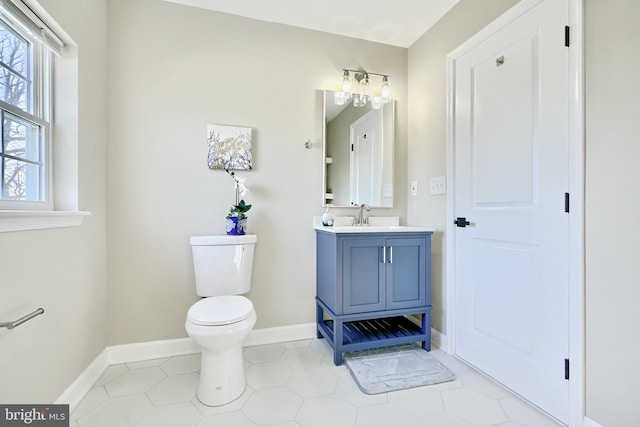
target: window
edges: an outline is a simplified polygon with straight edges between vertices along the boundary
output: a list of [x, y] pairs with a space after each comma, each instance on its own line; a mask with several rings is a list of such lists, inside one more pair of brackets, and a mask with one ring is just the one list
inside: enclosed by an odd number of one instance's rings
[[0, 2], [0, 205], [0, 209], [9, 210], [53, 210], [52, 189], [52, 163], [51, 159], [52, 145], [50, 128], [51, 104], [52, 50], [61, 50], [62, 43], [57, 43], [55, 35], [19, 0]]
[[[0, 232], [79, 226], [87, 212], [78, 211], [77, 157], [72, 154], [77, 152], [77, 89], [78, 85], [77, 48], [74, 43], [35, 0], [0, 0]], [[50, 28], [56, 28], [69, 44], [63, 55], [64, 43]], [[54, 122], [53, 106], [62, 112]]]

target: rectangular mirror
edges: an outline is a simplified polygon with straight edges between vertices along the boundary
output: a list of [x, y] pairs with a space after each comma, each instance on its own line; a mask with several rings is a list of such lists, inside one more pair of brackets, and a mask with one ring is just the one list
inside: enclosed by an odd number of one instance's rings
[[322, 194], [324, 206], [346, 207], [366, 204], [372, 207], [393, 207], [393, 192], [394, 108], [395, 101], [391, 100], [377, 109], [371, 107], [370, 102], [363, 107], [354, 107], [351, 101], [339, 106], [335, 103], [335, 91], [324, 91], [323, 138], [323, 156], [324, 166]]

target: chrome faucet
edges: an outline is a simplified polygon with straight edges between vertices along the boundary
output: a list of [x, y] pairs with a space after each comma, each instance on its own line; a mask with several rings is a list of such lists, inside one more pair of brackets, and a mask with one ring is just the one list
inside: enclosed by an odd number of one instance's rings
[[361, 226], [364, 225], [368, 225], [369, 220], [364, 211], [369, 211], [370, 207], [366, 204], [361, 204], [359, 208], [360, 208], [358, 216], [354, 218], [355, 222], [355, 225]]

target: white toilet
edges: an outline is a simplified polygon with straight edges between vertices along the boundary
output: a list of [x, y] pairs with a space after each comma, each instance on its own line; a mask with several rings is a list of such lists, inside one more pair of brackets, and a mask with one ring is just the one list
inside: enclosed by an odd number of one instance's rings
[[202, 403], [209, 406], [218, 406], [226, 404], [238, 398], [245, 391], [246, 383], [243, 366], [242, 345], [243, 341], [255, 325], [256, 317], [252, 302], [241, 294], [250, 291], [254, 251], [257, 235], [211, 235], [190, 237], [195, 274], [196, 294], [204, 298], [192, 305], [188, 311], [185, 327], [188, 334], [202, 349], [200, 379], [197, 395]]

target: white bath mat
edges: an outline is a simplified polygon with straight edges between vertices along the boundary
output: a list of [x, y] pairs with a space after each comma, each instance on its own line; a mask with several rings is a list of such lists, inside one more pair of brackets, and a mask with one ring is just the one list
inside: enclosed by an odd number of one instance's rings
[[403, 389], [434, 384], [455, 380], [455, 374], [429, 353], [414, 345], [399, 346], [349, 353], [345, 355], [345, 364], [349, 371], [361, 390], [367, 394], [376, 394]]

